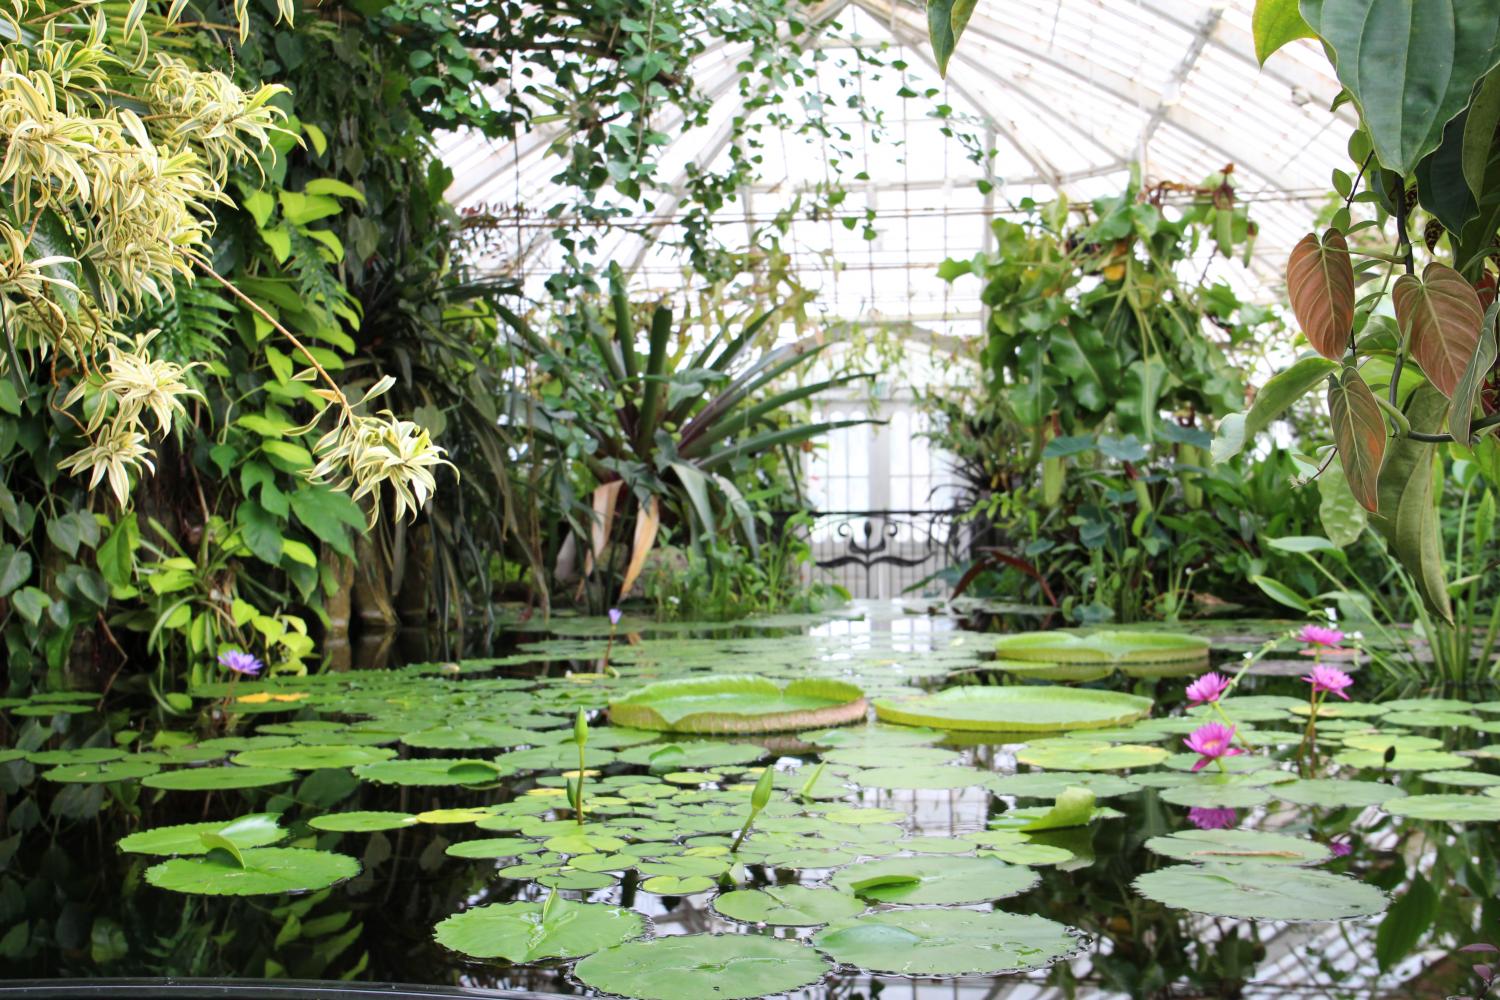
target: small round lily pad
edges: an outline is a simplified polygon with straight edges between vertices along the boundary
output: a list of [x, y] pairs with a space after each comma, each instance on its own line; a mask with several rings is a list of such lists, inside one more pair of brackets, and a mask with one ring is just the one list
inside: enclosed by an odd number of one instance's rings
[[1170, 866], [1138, 876], [1132, 886], [1143, 896], [1172, 907], [1223, 917], [1292, 921], [1334, 921], [1374, 915], [1386, 910], [1388, 899], [1380, 889], [1351, 877], [1318, 869], [1286, 865], [1213, 863]]
[[1424, 794], [1410, 796], [1388, 803], [1383, 807], [1389, 813], [1414, 819], [1442, 821], [1451, 823], [1500, 821], [1500, 799], [1488, 794], [1481, 795], [1465, 794]]
[[646, 930], [645, 918], [628, 909], [602, 904], [571, 901], [557, 896], [547, 903], [527, 902], [505, 902], [478, 907], [446, 918], [435, 926], [434, 936], [441, 945], [474, 958], [499, 958], [515, 963], [528, 963], [547, 958], [578, 958], [638, 937]]
[[188, 768], [152, 774], [143, 779], [142, 784], [148, 787], [167, 790], [200, 791], [214, 791], [272, 786], [290, 782], [296, 777], [293, 771], [283, 768], [250, 767], [233, 765]]
[[787, 885], [759, 889], [737, 890], [722, 894], [714, 899], [713, 908], [725, 916], [741, 921], [779, 926], [814, 926], [848, 918], [865, 911], [867, 904], [856, 897], [832, 889]]
[[1026, 867], [1007, 864], [996, 859], [955, 856], [913, 856], [887, 858], [860, 863], [843, 869], [834, 876], [832, 883], [836, 889], [869, 901], [909, 905], [967, 905], [1006, 898], [1030, 890], [1040, 878]]
[[833, 969], [829, 962], [815, 951], [796, 941], [746, 934], [724, 935], [690, 934], [628, 942], [587, 957], [576, 966], [573, 974], [584, 984], [599, 991], [644, 1000], [742, 1000], [784, 993], [815, 984]]
[[275, 843], [286, 836], [286, 831], [278, 826], [276, 814], [253, 814], [233, 820], [195, 823], [153, 828], [123, 837], [116, 846], [123, 852], [167, 856], [203, 855], [211, 849], [202, 835], [208, 833], [225, 837], [242, 849], [260, 847]]
[[318, 890], [358, 875], [361, 867], [356, 859], [338, 853], [309, 849], [263, 847], [242, 850], [238, 860], [225, 851], [215, 850], [203, 856], [173, 858], [147, 869], [145, 876], [147, 883], [161, 888], [185, 893], [209, 895], [264, 895]]
[[1043, 968], [1074, 953], [1080, 940], [1062, 924], [1037, 916], [988, 911], [918, 909], [882, 911], [831, 926], [814, 936], [812, 945], [841, 963], [873, 972], [909, 976], [995, 975]]
[[400, 828], [417, 824], [417, 817], [408, 813], [389, 811], [347, 811], [319, 815], [308, 820], [309, 826], [320, 831], [360, 833], [381, 831]]
[[1018, 762], [1045, 769], [1087, 771], [1108, 771], [1152, 766], [1160, 763], [1169, 756], [1168, 751], [1160, 747], [1137, 744], [1124, 744], [1092, 743], [1080, 740], [1054, 740], [1029, 746], [1015, 754]]
[[1325, 846], [1314, 841], [1272, 832], [1235, 829], [1185, 830], [1169, 835], [1150, 838], [1145, 843], [1146, 849], [1176, 860], [1195, 862], [1285, 864], [1297, 865], [1316, 864], [1328, 859], [1332, 852]]

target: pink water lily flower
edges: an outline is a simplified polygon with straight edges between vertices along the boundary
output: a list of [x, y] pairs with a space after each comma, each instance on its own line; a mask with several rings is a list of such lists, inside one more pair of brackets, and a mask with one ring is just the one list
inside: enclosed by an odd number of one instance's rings
[[1305, 644], [1318, 648], [1340, 648], [1345, 634], [1336, 629], [1311, 624], [1304, 627], [1297, 635], [1297, 639]]
[[1225, 808], [1191, 807], [1188, 816], [1191, 823], [1200, 830], [1216, 830], [1234, 828], [1238, 823], [1238, 815], [1235, 809]]
[[1314, 667], [1311, 673], [1300, 678], [1312, 685], [1313, 695], [1331, 693], [1345, 700], [1350, 700], [1344, 689], [1352, 685], [1353, 679], [1346, 673], [1336, 668], [1319, 664]]
[[1211, 762], [1219, 759], [1243, 754], [1245, 749], [1233, 746], [1235, 729], [1216, 721], [1207, 723], [1197, 729], [1183, 741], [1190, 750], [1200, 755], [1200, 760], [1193, 765], [1192, 769], [1195, 773]]
[[1209, 672], [1200, 677], [1186, 687], [1186, 693], [1190, 703], [1195, 705], [1216, 702], [1230, 686], [1230, 680], [1217, 672]]

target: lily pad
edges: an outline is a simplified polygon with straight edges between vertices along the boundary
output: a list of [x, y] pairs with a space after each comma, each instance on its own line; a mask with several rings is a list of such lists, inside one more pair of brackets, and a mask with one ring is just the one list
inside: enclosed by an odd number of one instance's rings
[[817, 983], [833, 969], [826, 959], [798, 942], [757, 935], [719, 935], [691, 934], [628, 942], [584, 958], [574, 969], [574, 975], [584, 984], [599, 991], [644, 1000], [743, 1000], [788, 992]]
[[1327, 847], [1314, 841], [1278, 833], [1236, 829], [1214, 830], [1185, 830], [1169, 835], [1150, 838], [1145, 843], [1146, 849], [1176, 860], [1198, 862], [1279, 864], [1302, 865], [1321, 863], [1333, 855]]
[[1276, 798], [1301, 805], [1326, 807], [1360, 807], [1379, 806], [1394, 799], [1404, 797], [1407, 793], [1400, 788], [1380, 782], [1330, 779], [1301, 779], [1273, 786], [1270, 791]]
[[406, 827], [418, 823], [417, 817], [408, 813], [389, 811], [347, 811], [316, 816], [307, 821], [313, 829], [330, 832], [347, 832], [356, 833], [375, 832]]
[[1382, 890], [1345, 875], [1309, 868], [1286, 865], [1214, 863], [1170, 866], [1138, 876], [1132, 885], [1142, 896], [1172, 907], [1216, 916], [1287, 921], [1334, 921], [1374, 915], [1386, 910], [1389, 901]]
[[1335, 762], [1349, 767], [1401, 771], [1455, 770], [1472, 767], [1473, 759], [1449, 752], [1433, 750], [1418, 750], [1404, 751], [1398, 748], [1388, 761], [1384, 751], [1366, 750], [1345, 750], [1333, 756]]
[[1082, 787], [1092, 791], [1096, 798], [1106, 798], [1138, 792], [1142, 786], [1133, 781], [1106, 773], [1049, 771], [1010, 774], [991, 777], [987, 785], [996, 794], [1021, 798], [1033, 798], [1054, 799], [1068, 787]]
[[641, 936], [647, 927], [643, 917], [628, 909], [602, 904], [570, 901], [557, 896], [547, 903], [511, 902], [486, 905], [448, 917], [436, 925], [433, 935], [439, 944], [473, 958], [499, 958], [515, 963], [527, 963], [546, 958], [578, 958]]
[[722, 742], [710, 740], [693, 740], [651, 744], [630, 747], [618, 755], [621, 762], [650, 767], [655, 772], [673, 772], [692, 767], [712, 768], [749, 764], [766, 756], [766, 749], [755, 744]]
[[319, 745], [250, 750], [236, 754], [232, 759], [237, 765], [268, 768], [288, 768], [296, 770], [315, 770], [329, 768], [347, 768], [388, 760], [396, 755], [394, 750], [386, 747], [362, 746], [325, 746]]
[[877, 973], [916, 976], [996, 975], [1042, 968], [1074, 953], [1080, 940], [1063, 925], [1041, 917], [993, 911], [984, 912], [922, 909], [883, 911], [831, 926], [813, 936], [813, 945], [841, 963]]
[[849, 918], [864, 911], [868, 906], [859, 899], [832, 889], [789, 885], [727, 892], [717, 897], [713, 908], [725, 916], [741, 921], [779, 926], [814, 926]]
[[990, 775], [974, 768], [939, 765], [913, 765], [876, 768], [849, 772], [849, 778], [861, 787], [897, 790], [938, 790], [980, 786], [985, 785]]
[[1384, 808], [1389, 813], [1414, 819], [1443, 821], [1456, 823], [1467, 822], [1489, 822], [1500, 821], [1500, 799], [1487, 794], [1482, 795], [1464, 794], [1423, 794], [1409, 796], [1398, 801], [1388, 803]]
[[1000, 659], [984, 665], [988, 668], [1000, 671], [1012, 677], [1049, 682], [1091, 683], [1109, 676], [1117, 670], [1114, 662], [1090, 663], [1060, 663], [1005, 659]]
[[55, 766], [40, 773], [40, 777], [49, 781], [76, 784], [97, 784], [137, 780], [156, 775], [160, 768], [155, 763], [139, 760], [117, 760], [100, 763], [81, 763]]
[[861, 689], [845, 682], [818, 678], [793, 680], [784, 686], [764, 677], [717, 675], [657, 682], [629, 693], [609, 704], [609, 714], [612, 724], [641, 729], [696, 733], [738, 733], [785, 731], [864, 720], [867, 706]]
[[1007, 864], [996, 859], [949, 856], [914, 856], [885, 858], [853, 865], [838, 872], [831, 881], [834, 887], [844, 892], [870, 901], [909, 905], [967, 905], [1006, 898], [1028, 891], [1040, 878], [1028, 868]]
[[488, 784], [494, 782], [507, 771], [489, 761], [474, 759], [436, 758], [422, 759], [385, 760], [358, 766], [353, 771], [359, 778], [380, 783], [407, 786], [430, 786], [435, 787]]
[[332, 852], [308, 849], [263, 847], [242, 850], [237, 860], [226, 851], [214, 850], [201, 857], [174, 858], [147, 869], [145, 877], [148, 884], [178, 892], [208, 895], [263, 895], [318, 890], [358, 875], [361, 867], [354, 858]]
[[274, 814], [252, 814], [234, 820], [185, 824], [153, 828], [123, 837], [116, 846], [123, 852], [167, 856], [203, 855], [211, 849], [204, 840], [201, 834], [210, 833], [226, 838], [242, 849], [260, 847], [275, 843], [286, 836], [286, 832], [277, 825], [278, 816]]
[[887, 722], [963, 730], [1015, 733], [1050, 732], [1118, 726], [1147, 716], [1153, 705], [1152, 699], [1116, 692], [1045, 685], [1020, 686], [967, 686], [950, 688], [934, 694], [895, 699], [876, 699], [876, 716]]
[[1109, 771], [1152, 766], [1160, 763], [1169, 756], [1168, 751], [1159, 747], [1136, 744], [1124, 744], [1092, 743], [1079, 740], [1056, 740], [1032, 745], [1016, 753], [1017, 762], [1046, 769], [1086, 771]]
[[1125, 631], [1115, 630], [1085, 634], [1062, 631], [1038, 631], [1002, 636], [996, 643], [995, 650], [1001, 658], [1062, 664], [1109, 663], [1117, 665], [1160, 664], [1206, 664], [1211, 643], [1205, 638], [1178, 633]]
[[153, 774], [143, 779], [142, 784], [148, 787], [167, 790], [200, 791], [214, 791], [272, 786], [287, 783], [295, 778], [294, 772], [288, 769], [228, 765], [208, 767], [196, 767]]

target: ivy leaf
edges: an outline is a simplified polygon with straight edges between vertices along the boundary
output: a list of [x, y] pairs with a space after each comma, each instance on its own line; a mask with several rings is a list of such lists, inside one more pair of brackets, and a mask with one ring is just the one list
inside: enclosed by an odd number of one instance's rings
[[325, 487], [308, 486], [290, 494], [290, 505], [299, 522], [320, 540], [344, 556], [352, 556], [353, 550], [349, 538], [349, 530], [364, 530], [366, 518], [357, 505], [345, 494]]
[[1311, 232], [1296, 244], [1288, 261], [1287, 274], [1288, 294], [1299, 325], [1315, 350], [1326, 358], [1338, 362], [1347, 350], [1353, 323], [1355, 296], [1354, 275], [1346, 241], [1339, 229], [1328, 229], [1321, 241]]
[[1386, 432], [1382, 411], [1369, 387], [1355, 367], [1347, 366], [1340, 375], [1329, 380], [1328, 405], [1336, 446], [1349, 488], [1361, 505], [1371, 512], [1376, 512], [1379, 498], [1379, 477], [1386, 446]]
[[1298, 0], [1257, 0], [1252, 17], [1252, 32], [1258, 61], [1263, 66], [1271, 55], [1285, 45], [1297, 39], [1316, 37], [1299, 10]]
[[0, 546], [0, 597], [4, 597], [22, 585], [31, 575], [33, 563], [30, 553], [10, 545]]
[[1480, 391], [1488, 377], [1497, 357], [1497, 342], [1496, 327], [1500, 314], [1500, 303], [1492, 304], [1486, 312], [1476, 350], [1459, 381], [1452, 398], [1452, 406], [1449, 416], [1449, 430], [1455, 441], [1467, 445], [1471, 443], [1471, 422]]
[[1493, 0], [1301, 0], [1300, 11], [1307, 23], [1333, 49], [1338, 77], [1359, 108], [1381, 165], [1405, 177], [1440, 143], [1443, 127], [1467, 105], [1476, 83], [1500, 61], [1500, 23]]
[[1476, 291], [1462, 275], [1444, 264], [1433, 262], [1426, 267], [1420, 279], [1413, 275], [1403, 275], [1395, 283], [1392, 294], [1398, 325], [1409, 343], [1412, 356], [1435, 387], [1451, 399], [1477, 349], [1484, 312]]
[[241, 502], [236, 510], [236, 518], [244, 541], [253, 554], [263, 561], [274, 566], [279, 564], [282, 551], [282, 535], [275, 518], [258, 503], [247, 498]]

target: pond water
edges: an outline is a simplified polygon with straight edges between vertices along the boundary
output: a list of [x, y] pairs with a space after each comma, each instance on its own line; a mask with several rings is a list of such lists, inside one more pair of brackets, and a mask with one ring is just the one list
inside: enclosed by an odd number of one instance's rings
[[[1499, 818], [1500, 703], [1420, 696], [1383, 699], [1374, 670], [1355, 670], [1354, 701], [1327, 699], [1307, 750], [1307, 687], [1289, 667], [1310, 666], [1289, 641], [1273, 649], [1223, 702], [1243, 751], [1196, 772], [1184, 737], [1219, 716], [1185, 704], [1184, 683], [1204, 670], [1203, 652], [1172, 665], [1161, 653], [1063, 669], [1072, 687], [1133, 697], [1035, 697], [1036, 667], [996, 670], [997, 635], [965, 630], [955, 617], [884, 603], [823, 616], [784, 616], [722, 627], [560, 618], [499, 658], [214, 685], [194, 693], [202, 712], [165, 731], [133, 721], [131, 696], [57, 695], [5, 702], [8, 747], [0, 756], [8, 837], [0, 842], [0, 968], [8, 978], [114, 975], [339, 978], [690, 1000], [707, 997], [1434, 996], [1477, 989], [1465, 963], [1447, 957], [1460, 945], [1498, 940], [1493, 825]], [[722, 673], [853, 683], [890, 718], [966, 712], [1024, 727], [1081, 712], [1103, 728], [1065, 733], [954, 731], [875, 720], [777, 733], [693, 737], [608, 724], [605, 707], [649, 683]], [[1286, 623], [1198, 623], [1213, 664], [1228, 674]], [[817, 696], [757, 696], [760, 709], [818, 713]], [[577, 815], [578, 712], [584, 712], [582, 822]], [[959, 687], [958, 699], [911, 700], [922, 692]], [[690, 709], [657, 704], [672, 719]]]

